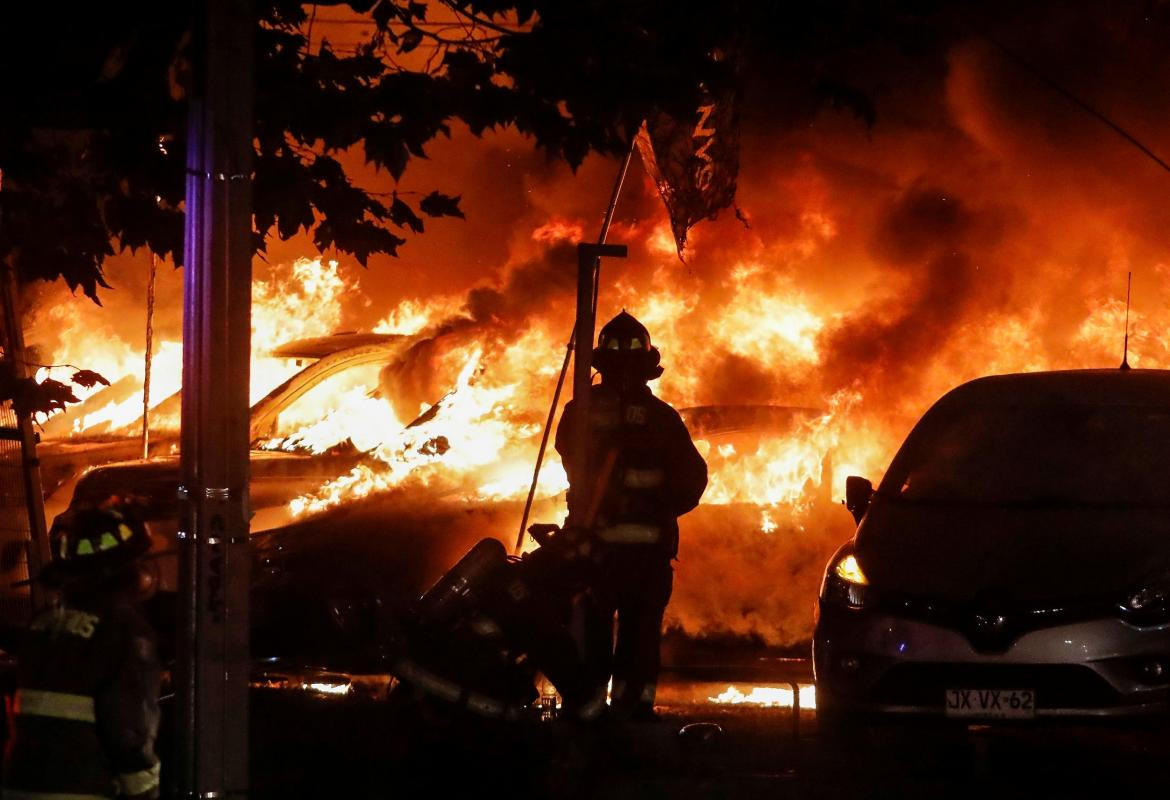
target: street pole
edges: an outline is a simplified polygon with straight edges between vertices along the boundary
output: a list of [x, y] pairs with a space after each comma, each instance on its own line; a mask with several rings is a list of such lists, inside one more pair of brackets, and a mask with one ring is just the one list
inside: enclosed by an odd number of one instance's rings
[[181, 458], [183, 515], [180, 533], [181, 628], [176, 698], [178, 706], [177, 786], [179, 798], [244, 798], [248, 791], [248, 677], [249, 657], [248, 432], [252, 231], [252, 44], [256, 24], [249, 0], [208, 0], [202, 42], [192, 50], [205, 60], [194, 69], [198, 84], [189, 105], [186, 210]]
[[588, 479], [593, 475], [589, 457], [589, 443], [593, 433], [590, 424], [590, 389], [592, 381], [592, 356], [596, 308], [597, 275], [600, 257], [626, 258], [628, 249], [625, 245], [595, 244], [578, 244], [578, 268], [573, 393], [576, 418], [579, 422], [575, 427], [574, 453], [577, 462], [572, 473], [583, 477], [576, 502], [579, 509], [590, 508], [592, 499], [589, 495], [593, 488]]
[[[518, 556], [522, 551], [531, 511], [553, 423], [571, 358], [576, 348], [577, 325], [575, 324], [566, 347], [565, 353], [535, 461], [533, 474], [526, 500], [513, 553]], [[604, 215], [598, 238], [597, 244], [604, 245], [613, 219], [624, 182], [634, 153], [636, 140], [632, 138], [630, 146], [622, 161], [611, 192], [610, 200]], [[593, 312], [595, 316], [600, 275], [598, 269], [593, 276]]]

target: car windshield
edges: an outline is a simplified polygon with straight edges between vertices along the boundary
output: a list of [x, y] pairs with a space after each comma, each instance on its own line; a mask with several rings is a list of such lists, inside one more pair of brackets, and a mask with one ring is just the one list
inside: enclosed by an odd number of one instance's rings
[[[319, 427], [333, 418], [333, 429], [343, 422], [347, 413], [359, 408], [369, 412], [367, 398], [375, 397], [379, 393], [381, 364], [363, 363], [348, 367], [326, 377], [281, 409], [272, 426], [267, 438], [280, 440], [300, 434], [315, 426]], [[338, 442], [345, 439], [349, 432], [339, 429], [335, 431], [318, 431], [317, 435], [332, 435]], [[383, 401], [372, 406], [390, 416], [393, 410]]]
[[926, 420], [911, 435], [882, 486], [883, 494], [910, 502], [961, 502], [991, 504], [1170, 504], [1170, 408], [1163, 406], [1024, 405], [1016, 406], [978, 406]]

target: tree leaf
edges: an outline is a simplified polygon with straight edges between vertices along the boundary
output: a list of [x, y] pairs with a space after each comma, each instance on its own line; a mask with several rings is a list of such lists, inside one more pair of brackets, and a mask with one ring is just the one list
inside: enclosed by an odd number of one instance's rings
[[415, 233], [419, 233], [423, 232], [424, 226], [423, 220], [417, 216], [413, 210], [404, 202], [399, 197], [395, 196], [390, 208], [390, 218], [392, 222], [400, 227], [408, 227]]
[[91, 370], [83, 369], [75, 371], [71, 378], [71, 382], [84, 388], [91, 388], [98, 384], [106, 386], [111, 386], [110, 381], [100, 374]]
[[11, 385], [13, 407], [18, 415], [48, 414], [55, 410], [64, 410], [66, 403], [77, 403], [78, 399], [69, 386], [53, 379], [47, 379], [39, 383], [31, 378], [16, 379]]
[[420, 210], [425, 214], [432, 217], [450, 216], [464, 218], [464, 214], [458, 206], [462, 196], [450, 196], [433, 190], [419, 204]]
[[411, 28], [403, 34], [398, 46], [398, 54], [404, 54], [409, 53], [416, 49], [422, 41], [423, 37], [423, 32], [416, 28]]
[[371, 17], [380, 29], [387, 29], [392, 19], [397, 18], [397, 10], [392, 0], [380, 0], [373, 8], [371, 12]]

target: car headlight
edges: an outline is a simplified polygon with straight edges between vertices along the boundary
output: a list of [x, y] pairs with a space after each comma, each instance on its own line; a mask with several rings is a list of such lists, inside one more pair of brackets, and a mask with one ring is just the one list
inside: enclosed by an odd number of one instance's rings
[[1139, 626], [1157, 625], [1170, 623], [1170, 580], [1165, 580], [1142, 588], [1128, 595], [1119, 607], [1123, 617], [1126, 621]]
[[865, 605], [870, 594], [869, 581], [855, 555], [849, 549], [835, 557], [826, 573], [820, 596], [822, 601], [859, 609]]

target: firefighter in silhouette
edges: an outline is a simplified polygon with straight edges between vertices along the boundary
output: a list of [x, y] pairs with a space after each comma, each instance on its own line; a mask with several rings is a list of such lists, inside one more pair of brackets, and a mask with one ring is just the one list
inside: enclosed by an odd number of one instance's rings
[[[672, 591], [674, 558], [678, 548], [678, 517], [696, 507], [707, 483], [707, 468], [678, 412], [652, 394], [647, 382], [661, 376], [660, 356], [644, 326], [624, 310], [602, 328], [592, 360], [602, 380], [591, 388], [589, 420], [580, 419], [574, 401], [567, 404], [554, 441], [569, 474], [567, 528], [589, 528], [599, 569], [591, 591], [596, 610], [586, 641], [586, 656], [595, 689], [594, 702], [603, 702], [606, 683], [612, 677], [612, 708], [618, 718], [652, 719], [657, 684], [662, 618]], [[578, 426], [589, 425], [587, 467], [574, 451]], [[616, 640], [613, 627], [616, 613]]]
[[153, 749], [157, 730], [160, 671], [154, 634], [136, 606], [151, 581], [141, 558], [150, 547], [150, 538], [142, 523], [120, 510], [90, 508], [68, 511], [56, 519], [50, 533], [52, 561], [41, 573], [40, 581], [60, 590], [62, 602], [34, 617], [18, 656], [18, 686], [4, 772], [3, 798], [123, 797], [144, 800], [159, 797], [159, 762]]

